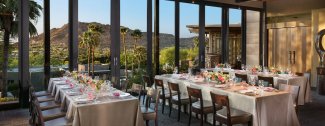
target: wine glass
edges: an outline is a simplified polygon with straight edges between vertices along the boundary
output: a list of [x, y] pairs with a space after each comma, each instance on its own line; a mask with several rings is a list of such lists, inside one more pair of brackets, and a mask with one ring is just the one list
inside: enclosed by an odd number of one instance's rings
[[241, 67], [242, 70], [245, 70], [245, 64], [242, 64]]

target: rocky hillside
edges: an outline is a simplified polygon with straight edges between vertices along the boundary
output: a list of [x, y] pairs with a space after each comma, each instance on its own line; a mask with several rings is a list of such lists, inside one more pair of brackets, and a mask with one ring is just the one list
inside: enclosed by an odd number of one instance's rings
[[[67, 46], [68, 38], [68, 24], [64, 24], [61, 28], [57, 28], [51, 29], [51, 43], [56, 45], [60, 45]], [[110, 25], [101, 24], [97, 23], [97, 24], [102, 26], [104, 30], [104, 32], [101, 37], [101, 42], [99, 47], [103, 48], [110, 47], [111, 38], [110, 33]], [[174, 35], [161, 33], [160, 36], [160, 48], [168, 47], [170, 46], [174, 46]], [[181, 38], [180, 41], [180, 46], [183, 47], [192, 47], [193, 45], [193, 38]], [[131, 47], [134, 41], [131, 35], [134, 29], [130, 29], [127, 34], [126, 37], [126, 42], [128, 47]], [[43, 42], [43, 38], [44, 34], [43, 33], [35, 37], [31, 38], [31, 44], [38, 44]], [[79, 22], [79, 27], [78, 31], [80, 35], [87, 30], [87, 27], [89, 23]], [[146, 46], [147, 42], [147, 33], [143, 31], [143, 36], [141, 40], [139, 41], [139, 45]]]

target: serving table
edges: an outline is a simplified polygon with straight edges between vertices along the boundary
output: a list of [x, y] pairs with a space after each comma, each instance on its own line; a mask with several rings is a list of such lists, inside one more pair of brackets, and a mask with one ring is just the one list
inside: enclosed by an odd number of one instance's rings
[[251, 87], [244, 87], [240, 85], [233, 85], [229, 87], [219, 86], [221, 87], [216, 87], [216, 84], [211, 82], [194, 81], [193, 79], [189, 79], [175, 75], [165, 74], [167, 75], [156, 75], [155, 78], [163, 80], [166, 88], [168, 82], [179, 83], [180, 90], [182, 97], [187, 97], [187, 91], [186, 87], [189, 86], [198, 88], [202, 90], [203, 99], [211, 101], [210, 92], [226, 95], [228, 96], [231, 107], [253, 114], [253, 125], [256, 126], [298, 126], [300, 125], [297, 117], [293, 102], [292, 96], [287, 92], [278, 91], [268, 92], [264, 91], [257, 95], [252, 95], [254, 96], [239, 93], [241, 89], [248, 88]]
[[132, 96], [113, 96], [111, 92], [118, 92], [123, 93], [123, 92], [115, 89], [111, 89], [115, 91], [101, 93], [101, 94], [96, 101], [89, 101], [81, 98], [82, 93], [77, 91], [79, 89], [70, 88], [63, 78], [51, 78], [49, 82], [48, 91], [51, 91], [51, 93], [55, 98], [55, 100], [61, 103], [62, 110], [67, 112], [66, 118], [71, 121], [73, 126], [134, 126], [143, 126], [144, 124], [143, 117], [140, 109], [139, 102], [137, 98]]

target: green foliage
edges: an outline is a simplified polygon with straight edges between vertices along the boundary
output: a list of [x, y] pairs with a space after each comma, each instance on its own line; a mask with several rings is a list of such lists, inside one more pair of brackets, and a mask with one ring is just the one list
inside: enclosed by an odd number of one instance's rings
[[[159, 68], [162, 68], [167, 64], [174, 68], [175, 64], [175, 47], [166, 47], [160, 51], [160, 65], [163, 65]], [[188, 48], [180, 49], [180, 53], [179, 51], [180, 57], [180, 61], [181, 63], [187, 61], [193, 61], [198, 54], [198, 48], [194, 47], [195, 48]], [[182, 71], [187, 71], [189, 65], [188, 63], [186, 64], [181, 65], [181, 68], [179, 68], [179, 71], [184, 72]], [[170, 73], [170, 70], [166, 71], [166, 72]]]
[[132, 76], [128, 78], [128, 87], [129, 89], [132, 85], [134, 83], [143, 85], [143, 83], [142, 76], [145, 75], [146, 75], [145, 69], [137, 69], [139, 70], [134, 70], [133, 72], [133, 76]]

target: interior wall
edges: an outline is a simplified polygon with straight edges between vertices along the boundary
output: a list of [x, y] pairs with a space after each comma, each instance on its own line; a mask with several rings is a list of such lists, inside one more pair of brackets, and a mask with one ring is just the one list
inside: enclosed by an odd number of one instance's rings
[[246, 36], [247, 34], [246, 43], [246, 64], [249, 65], [259, 65], [259, 29], [260, 23], [259, 25], [260, 16], [260, 12], [256, 11], [253, 11], [247, 10], [247, 31]]
[[[319, 56], [315, 49], [314, 43], [316, 39], [317, 34], [320, 30], [325, 29], [325, 8], [323, 9], [312, 10], [312, 51], [313, 49], [312, 53], [311, 58], [312, 56], [312, 74], [311, 85], [314, 87], [316, 87], [317, 83], [317, 71], [316, 69], [318, 65], [319, 67]], [[322, 43], [325, 44], [325, 39], [323, 39]]]

